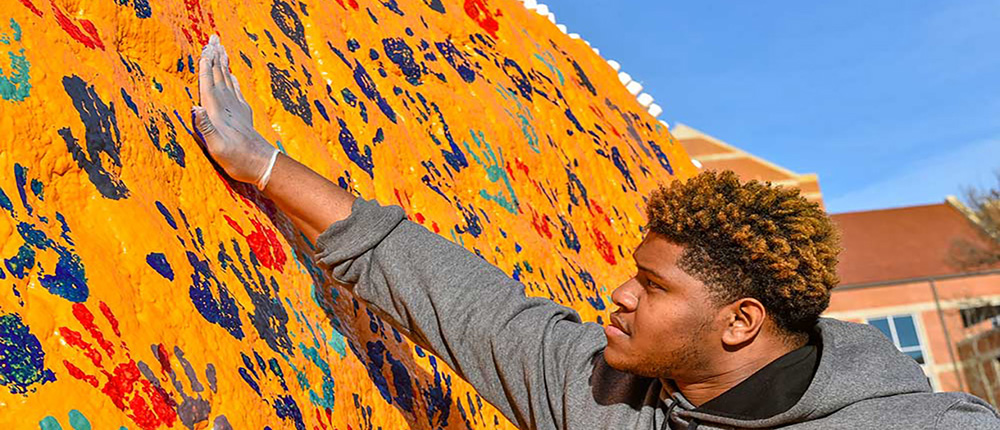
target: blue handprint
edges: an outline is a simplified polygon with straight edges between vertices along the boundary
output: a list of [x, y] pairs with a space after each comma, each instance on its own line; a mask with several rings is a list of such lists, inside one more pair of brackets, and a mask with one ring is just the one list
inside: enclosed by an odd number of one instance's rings
[[[29, 221], [36, 221], [43, 225], [50, 225], [50, 219], [36, 212], [34, 207], [29, 203], [27, 168], [15, 163], [14, 174], [22, 210], [15, 210], [14, 203], [0, 187], [0, 207], [6, 212], [16, 225], [16, 230], [24, 241], [14, 256], [4, 259], [4, 265], [9, 273], [19, 279], [24, 279], [37, 267], [39, 283], [50, 292], [73, 302], [85, 302], [90, 295], [83, 263], [72, 247], [76, 246], [70, 236], [70, 229], [63, 214], [55, 212], [55, 218], [60, 224], [61, 234], [57, 240], [52, 238], [37, 224]], [[44, 188], [42, 183], [36, 179], [31, 179], [30, 189], [33, 200], [44, 201]], [[57, 258], [54, 268], [47, 269], [36, 257], [38, 252], [53, 252]], [[0, 270], [0, 280], [5, 277]]]
[[[297, 430], [306, 430], [302, 413], [294, 399], [288, 392], [288, 388], [284, 378], [284, 372], [276, 359], [272, 358], [266, 362], [257, 352], [253, 351], [255, 359], [251, 359], [248, 355], [241, 353], [244, 365], [239, 368], [239, 373], [248, 386], [254, 390], [262, 400], [274, 408], [276, 415], [283, 420], [291, 420]], [[260, 385], [261, 380], [278, 380], [285, 393], [266, 397]], [[268, 375], [269, 371], [273, 376]]]

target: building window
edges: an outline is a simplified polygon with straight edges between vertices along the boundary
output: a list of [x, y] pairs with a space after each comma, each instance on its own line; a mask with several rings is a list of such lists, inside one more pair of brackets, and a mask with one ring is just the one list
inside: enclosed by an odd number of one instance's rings
[[880, 318], [868, 319], [867, 323], [877, 328], [891, 340], [899, 350], [908, 355], [920, 364], [925, 364], [924, 355], [920, 340], [917, 334], [916, 324], [912, 315], [906, 315], [902, 316], [892, 316]]
[[963, 326], [966, 328], [977, 324], [980, 322], [988, 319], [992, 321], [993, 327], [997, 327], [998, 319], [1000, 319], [1000, 305], [992, 304], [982, 306], [959, 309], [963, 320]]

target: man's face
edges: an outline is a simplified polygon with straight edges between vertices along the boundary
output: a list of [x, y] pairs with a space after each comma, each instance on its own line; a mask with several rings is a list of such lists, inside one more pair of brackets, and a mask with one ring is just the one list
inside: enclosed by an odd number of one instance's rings
[[719, 346], [719, 326], [716, 322], [718, 308], [713, 305], [705, 284], [681, 270], [678, 264], [685, 248], [669, 242], [657, 233], [649, 233], [633, 254], [638, 269], [637, 274], [615, 290], [611, 298], [619, 308], [611, 316], [611, 324], [605, 327], [608, 345], [605, 351], [605, 359], [612, 368], [648, 377], [683, 379], [696, 376]]

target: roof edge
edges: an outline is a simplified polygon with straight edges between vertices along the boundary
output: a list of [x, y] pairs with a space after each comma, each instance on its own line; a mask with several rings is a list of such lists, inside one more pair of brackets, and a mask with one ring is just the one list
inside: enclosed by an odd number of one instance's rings
[[[814, 173], [806, 173], [804, 174], [793, 171], [754, 154], [750, 153], [724, 141], [686, 124], [675, 122], [674, 126], [671, 130], [671, 134], [679, 141], [688, 138], [703, 138], [713, 143], [765, 165], [766, 166], [786, 174], [798, 180], [815, 178], [818, 182], [818, 175]], [[740, 157], [731, 157], [734, 158], [742, 158]]]

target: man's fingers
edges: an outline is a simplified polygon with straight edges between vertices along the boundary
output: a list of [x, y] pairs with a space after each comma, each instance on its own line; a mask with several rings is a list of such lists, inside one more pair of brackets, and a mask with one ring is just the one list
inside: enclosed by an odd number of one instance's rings
[[211, 45], [206, 45], [201, 54], [199, 61], [199, 79], [200, 101], [202, 105], [209, 105], [210, 101], [205, 99], [212, 97], [212, 90], [214, 86], [214, 79], [212, 73], [212, 55], [211, 51], [215, 48]]
[[224, 46], [220, 45], [217, 46], [221, 48], [219, 53], [220, 61], [220, 67], [223, 73], [224, 82], [228, 88], [232, 89], [234, 88], [233, 83], [231, 79], [231, 75], [229, 65], [229, 58]]
[[231, 74], [230, 73], [230, 77], [233, 84], [236, 95], [239, 101], [245, 105], [249, 106], [242, 94], [239, 83], [235, 75]]
[[191, 109], [194, 115], [194, 127], [204, 142], [206, 136], [210, 136], [216, 132], [215, 128], [208, 116], [207, 112], [204, 107], [196, 106]]
[[228, 73], [223, 68], [221, 62], [221, 54], [222, 48], [217, 41], [218, 40], [217, 36], [213, 35], [213, 39], [215, 43], [210, 43], [212, 46], [212, 71], [213, 81], [215, 86], [227, 86], [224, 75]]

